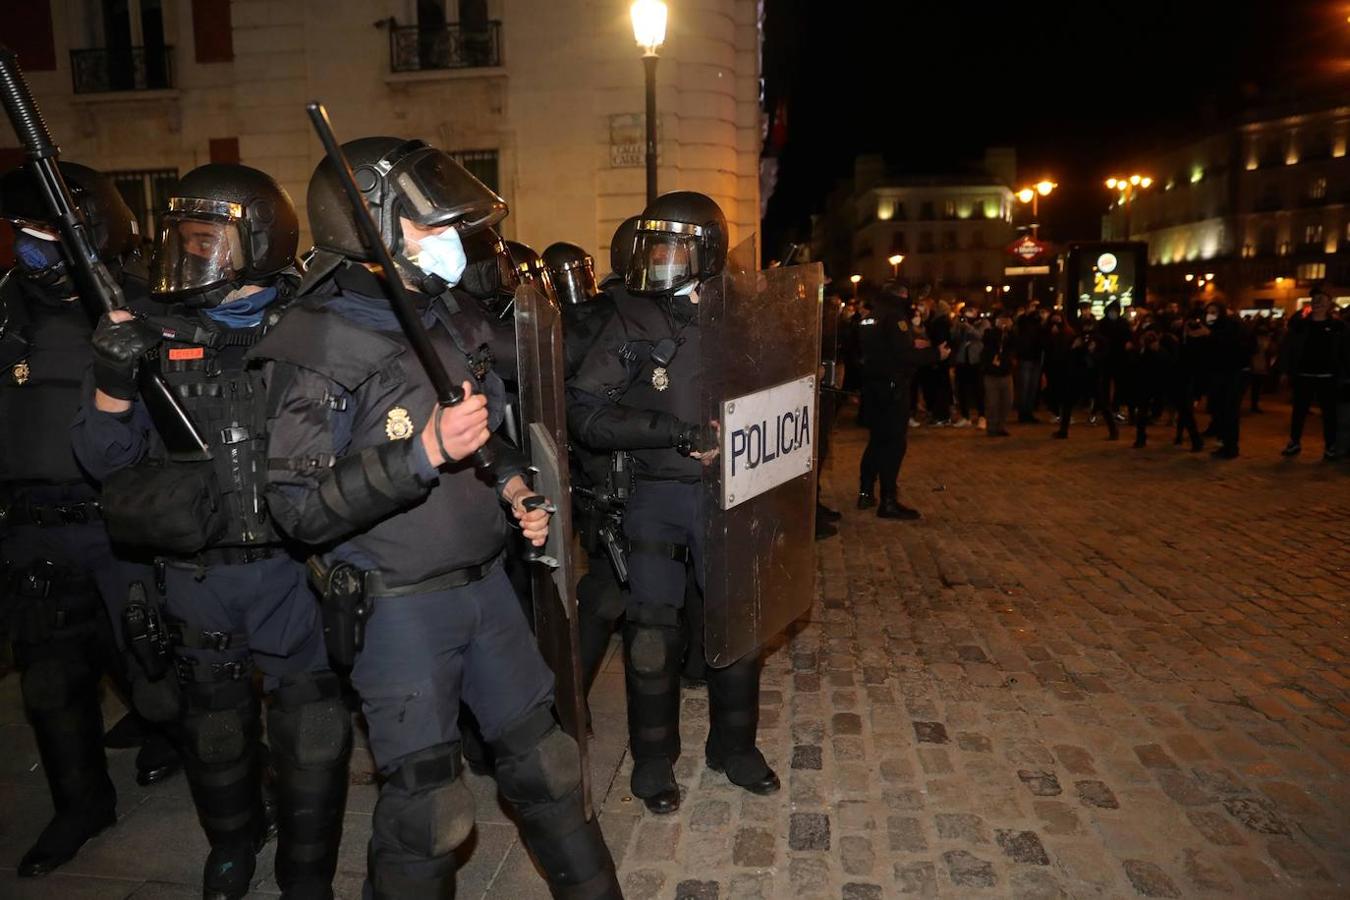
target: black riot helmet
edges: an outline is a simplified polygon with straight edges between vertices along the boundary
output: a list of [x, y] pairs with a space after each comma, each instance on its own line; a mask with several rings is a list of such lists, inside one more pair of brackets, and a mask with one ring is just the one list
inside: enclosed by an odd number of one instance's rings
[[[40, 185], [24, 166], [0, 175], [0, 216], [14, 227], [17, 270], [36, 284], [61, 296], [73, 296], [75, 288], [59, 243], [59, 231], [45, 203]], [[92, 242], [102, 262], [115, 265], [138, 252], [141, 241], [137, 220], [111, 179], [83, 165], [61, 161], [59, 169], [71, 193], [73, 202], [88, 230]]]
[[626, 279], [631, 258], [638, 224], [642, 216], [638, 215], [629, 218], [620, 223], [611, 240], [610, 253], [611, 273], [621, 279]]
[[162, 221], [150, 268], [150, 290], [163, 299], [195, 306], [217, 307], [230, 292], [246, 284], [265, 284], [294, 267], [299, 233], [298, 215], [288, 193], [268, 174], [240, 164], [208, 164], [190, 171], [175, 186]]
[[594, 259], [579, 245], [559, 241], [546, 248], [543, 254], [543, 260], [551, 274], [556, 294], [561, 302], [570, 305], [578, 305], [591, 301], [599, 292], [594, 267]]
[[506, 317], [514, 300], [514, 293], [520, 282], [519, 273], [504, 241], [493, 228], [489, 227], [463, 237], [462, 244], [466, 255], [467, 265], [458, 286], [479, 302], [481, 306], [495, 316]]
[[726, 217], [716, 202], [706, 195], [695, 192], [673, 192], [660, 196], [645, 209], [639, 221], [626, 280], [627, 286], [633, 293], [652, 295], [674, 292], [720, 274], [725, 266], [728, 249], [728, 230]]
[[[463, 240], [500, 222], [509, 213], [505, 201], [444, 152], [421, 141], [387, 137], [367, 137], [348, 142], [341, 147], [384, 241], [407, 278], [420, 283], [427, 276], [403, 254], [403, 233], [398, 219], [403, 216], [424, 229], [454, 224]], [[334, 252], [352, 260], [374, 261], [374, 254], [366, 247], [333, 164], [326, 157], [317, 167], [309, 184], [307, 206], [316, 249]]]
[[548, 297], [556, 299], [555, 288], [550, 269], [538, 253], [532, 248], [520, 242], [508, 240], [505, 245], [514, 265], [519, 282], [538, 286]]

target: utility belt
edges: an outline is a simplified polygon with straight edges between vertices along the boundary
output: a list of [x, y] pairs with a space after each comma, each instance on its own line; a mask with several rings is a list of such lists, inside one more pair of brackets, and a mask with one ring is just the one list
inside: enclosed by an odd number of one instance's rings
[[339, 667], [351, 667], [364, 645], [365, 625], [373, 611], [373, 600], [426, 594], [458, 588], [482, 580], [501, 562], [501, 552], [484, 562], [460, 568], [408, 585], [390, 585], [380, 570], [364, 570], [349, 562], [339, 561], [331, 564], [319, 556], [313, 556], [306, 562], [310, 582], [320, 597], [321, 613], [325, 642], [330, 659]]
[[16, 643], [35, 644], [49, 640], [53, 633], [81, 626], [97, 618], [101, 611], [101, 603], [96, 584], [90, 574], [47, 560], [39, 560], [3, 573], [0, 582], [0, 626]]
[[71, 503], [48, 503], [44, 504], [26, 503], [17, 500], [8, 506], [0, 505], [0, 525], [11, 526], [33, 525], [40, 527], [56, 527], [102, 521], [103, 517], [100, 501], [93, 500]]
[[211, 548], [191, 555], [178, 557], [167, 557], [167, 564], [177, 567], [200, 569], [224, 565], [241, 565], [274, 558], [283, 555], [286, 551], [278, 545], [253, 545], [251, 546], [226, 546]]

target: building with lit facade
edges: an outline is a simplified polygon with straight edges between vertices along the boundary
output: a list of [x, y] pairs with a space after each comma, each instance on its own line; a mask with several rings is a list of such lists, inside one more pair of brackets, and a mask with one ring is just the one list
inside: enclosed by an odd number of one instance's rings
[[823, 261], [833, 278], [857, 274], [872, 283], [882, 283], [896, 271], [889, 259], [900, 254], [899, 274], [914, 282], [931, 282], [938, 297], [955, 297], [1001, 289], [1007, 247], [1015, 235], [1012, 218], [1016, 202], [1011, 187], [1016, 174], [1015, 152], [1010, 148], [990, 148], [981, 164], [962, 174], [917, 175], [888, 172], [880, 156], [858, 157], [852, 176], [829, 194], [824, 213], [813, 219], [813, 258]]
[[1270, 307], [1291, 311], [1307, 299], [1312, 283], [1323, 281], [1342, 304], [1350, 304], [1350, 130], [1350, 105], [1323, 106], [1250, 116], [1235, 127], [1171, 150], [1144, 167], [1154, 179], [1151, 186], [1115, 203], [1102, 222], [1103, 239], [1147, 241], [1149, 250], [1151, 296], [1169, 299], [1224, 298], [1239, 311]]
[[[422, 139], [451, 152], [511, 204], [504, 232], [539, 249], [559, 239], [583, 244], [604, 264], [614, 227], [646, 205], [644, 69], [632, 30], [628, 0], [74, 0], [18, 0], [0, 16], [0, 41], [15, 49], [63, 157], [111, 172], [148, 229], [178, 176], [207, 161], [241, 162], [271, 173], [290, 191], [304, 217], [305, 186], [322, 153], [303, 109], [308, 100], [324, 101], [339, 139], [383, 134]], [[657, 70], [659, 189], [699, 189], [719, 201], [728, 216], [733, 243], [759, 229], [761, 15], [758, 0], [701, 0], [670, 4], [669, 27]], [[22, 160], [9, 128], [0, 128], [0, 165]]]

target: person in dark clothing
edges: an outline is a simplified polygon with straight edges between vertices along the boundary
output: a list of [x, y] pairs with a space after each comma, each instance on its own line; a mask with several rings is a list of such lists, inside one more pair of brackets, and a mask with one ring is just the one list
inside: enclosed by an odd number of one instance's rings
[[858, 509], [867, 509], [876, 504], [874, 486], [880, 481], [881, 496], [877, 517], [912, 520], [920, 518], [919, 512], [900, 503], [898, 497], [898, 478], [907, 447], [907, 432], [910, 415], [910, 381], [921, 366], [935, 364], [945, 359], [949, 352], [945, 347], [935, 347], [926, 339], [916, 338], [913, 322], [914, 310], [900, 293], [887, 292], [878, 297], [874, 304], [874, 316], [865, 322], [860, 331], [864, 375], [863, 390], [869, 439], [861, 459]]
[[1045, 310], [1040, 309], [1037, 301], [1033, 300], [1028, 303], [1027, 311], [1016, 318], [1013, 335], [1013, 352], [1016, 362], [1015, 385], [1015, 398], [1018, 414], [1018, 422], [1022, 424], [1035, 424], [1039, 422], [1035, 416], [1041, 376], [1045, 359], [1046, 328], [1047, 316]]
[[[950, 425], [952, 401], [951, 370], [946, 357], [944, 356], [924, 369], [923, 393], [931, 424], [942, 427]], [[927, 341], [934, 347], [945, 347], [950, 349], [952, 341], [952, 326], [950, 309], [944, 301], [938, 300], [929, 304], [931, 308], [923, 323]]]
[[1046, 396], [1057, 423], [1063, 422], [1066, 416], [1070, 416], [1077, 401], [1077, 382], [1083, 375], [1074, 371], [1074, 347], [1075, 333], [1057, 309], [1051, 315], [1047, 324], [1045, 343], [1045, 371], [1047, 387]]
[[1147, 428], [1156, 408], [1160, 406], [1174, 377], [1174, 371], [1178, 363], [1175, 347], [1169, 342], [1164, 341], [1163, 336], [1151, 324], [1138, 332], [1135, 348], [1132, 352], [1130, 408], [1136, 431], [1136, 437], [1133, 446], [1137, 450], [1145, 447], [1147, 440]]
[[1307, 415], [1314, 400], [1321, 410], [1324, 447], [1324, 460], [1337, 459], [1338, 399], [1339, 380], [1345, 373], [1344, 351], [1346, 322], [1330, 317], [1332, 299], [1319, 285], [1313, 292], [1308, 313], [1291, 320], [1281, 355], [1293, 386], [1293, 398], [1289, 442], [1281, 454], [1289, 458], [1301, 452], [1301, 440]]
[[1098, 325], [1096, 338], [1100, 363], [1096, 410], [1098, 414], [1106, 419], [1108, 426], [1108, 440], [1115, 440], [1118, 435], [1118, 409], [1128, 398], [1127, 376], [1128, 345], [1132, 343], [1132, 335], [1129, 323], [1124, 318], [1122, 308], [1118, 300], [1106, 304], [1103, 320]]
[[991, 326], [987, 321], [980, 318], [978, 310], [967, 304], [953, 332], [953, 354], [957, 404], [961, 418], [953, 424], [957, 427], [976, 426], [985, 414], [982, 376], [978, 370], [984, 332]]
[[[506, 204], [443, 152], [418, 141], [376, 136], [348, 142], [342, 149], [358, 180], [371, 185], [367, 199], [396, 271], [376, 273], [331, 160], [322, 160], [311, 179], [307, 199], [316, 248], [332, 256], [327, 275], [311, 282], [252, 355], [264, 362], [270, 409], [268, 506], [287, 536], [316, 552], [310, 566], [325, 573], [325, 608], [335, 610], [334, 634], [351, 653], [351, 682], [360, 695], [372, 756], [382, 778], [367, 851], [367, 898], [454, 897], [458, 848], [474, 830], [473, 800], [462, 776], [459, 717], [461, 699], [470, 708], [493, 754], [496, 785], [519, 821], [520, 835], [555, 897], [619, 898], [614, 865], [596, 819], [586, 820], [578, 747], [554, 718], [554, 677], [540, 651], [501, 564], [511, 519], [535, 547], [546, 542], [550, 516], [526, 481], [528, 461], [496, 431], [506, 415], [503, 376], [478, 352], [470, 311], [507, 281], [496, 251], [470, 264], [464, 245], [506, 216]], [[399, 278], [409, 290], [433, 351], [463, 392], [462, 402], [444, 407], [396, 317], [383, 278]], [[358, 646], [348, 583], [368, 607]], [[487, 445], [495, 460], [483, 473], [468, 461]]]
[[1192, 320], [1188, 325], [1189, 338], [1199, 344], [1199, 352], [1209, 380], [1214, 430], [1222, 445], [1210, 455], [1220, 459], [1234, 459], [1239, 455], [1240, 409], [1244, 394], [1245, 374], [1250, 364], [1250, 347], [1248, 338], [1240, 325], [1223, 304], [1215, 302], [1206, 305], [1203, 320]]
[[[136, 320], [122, 310], [105, 315], [94, 332], [93, 387], [72, 428], [73, 447], [84, 468], [104, 483], [104, 516], [114, 537], [154, 555], [156, 587], [175, 638], [168, 676], [142, 661], [136, 704], [151, 720], [170, 722], [180, 744], [192, 797], [211, 849], [203, 866], [203, 895], [212, 900], [242, 897], [249, 890], [258, 852], [269, 832], [263, 799], [262, 711], [250, 676], [256, 666], [271, 700], [267, 715], [271, 763], [276, 768], [279, 809], [276, 880], [290, 896], [327, 896], [336, 869], [351, 743], [351, 718], [342, 703], [339, 679], [329, 666], [319, 617], [301, 562], [291, 556], [265, 503], [267, 392], [246, 353], [273, 327], [300, 279], [294, 257], [300, 226], [289, 197], [273, 178], [247, 166], [210, 164], [187, 173], [174, 188], [151, 263], [151, 292], [161, 309]], [[204, 430], [212, 458], [205, 464], [176, 460], [135, 391], [137, 371], [149, 356]], [[213, 511], [196, 522], [183, 513], [184, 497], [200, 493]]]
[[1067, 351], [1067, 359], [1071, 388], [1062, 403], [1060, 424], [1053, 437], [1061, 439], [1067, 438], [1072, 416], [1072, 409], [1080, 399], [1089, 399], [1093, 403], [1089, 421], [1094, 423], [1098, 417], [1104, 418], [1108, 431], [1108, 441], [1118, 438], [1118, 428], [1115, 417], [1109, 412], [1111, 387], [1111, 380], [1106, 371], [1106, 341], [1103, 336], [1102, 323], [1094, 318], [1087, 304], [1083, 304], [1079, 310], [1077, 331], [1073, 336]]
[[1011, 436], [1006, 427], [1013, 403], [1013, 386], [1012, 377], [1014, 346], [1012, 330], [1012, 320], [1006, 312], [998, 312], [994, 326], [984, 336], [981, 359], [981, 371], [984, 381], [986, 402], [987, 434], [990, 438]]
[[1166, 389], [1168, 402], [1176, 412], [1174, 445], [1181, 445], [1184, 436], [1190, 437], [1191, 452], [1200, 452], [1205, 445], [1197, 427], [1195, 415], [1196, 384], [1199, 377], [1200, 347], [1192, 336], [1186, 320], [1178, 317], [1169, 319], [1168, 332], [1160, 337], [1161, 345], [1175, 355], [1175, 364], [1171, 367]]
[[[69, 424], [81, 400], [81, 379], [92, 360], [93, 319], [76, 294], [76, 284], [39, 185], [27, 169], [15, 169], [0, 177], [0, 216], [13, 227], [17, 266], [0, 280], [0, 420], [9, 429], [0, 447], [0, 640], [9, 640], [20, 675], [19, 692], [49, 787], [54, 815], [16, 866], [18, 877], [45, 876], [72, 859], [86, 841], [115, 822], [117, 795], [108, 771], [98, 683], [106, 669], [126, 697], [132, 694], [120, 619], [131, 582], [149, 577], [149, 569], [116, 556], [102, 519], [99, 490], [72, 453]], [[58, 166], [99, 256], [132, 304], [145, 305], [146, 285], [137, 254], [139, 241], [133, 215], [110, 180], [94, 170], [64, 161]], [[139, 784], [160, 782], [178, 768], [177, 755], [162, 731], [150, 725], [136, 763]]]

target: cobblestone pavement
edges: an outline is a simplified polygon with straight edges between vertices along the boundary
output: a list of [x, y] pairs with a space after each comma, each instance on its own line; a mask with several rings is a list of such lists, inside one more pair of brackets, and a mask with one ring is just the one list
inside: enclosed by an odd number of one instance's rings
[[[885, 523], [851, 508], [862, 434], [842, 420], [835, 458], [825, 476], [826, 501], [847, 513], [839, 536], [819, 544], [818, 601], [809, 618], [771, 649], [764, 679], [761, 746], [784, 779], [784, 791], [764, 799], [745, 794], [702, 765], [707, 695], [691, 688], [684, 701], [683, 809], [671, 818], [652, 817], [627, 793], [622, 678], [612, 657], [592, 697], [597, 738], [592, 769], [604, 825], [629, 898], [1125, 897], [1344, 897], [1350, 894], [1350, 678], [1347, 606], [1350, 602], [1350, 468], [1324, 467], [1313, 452], [1293, 462], [1278, 459], [1287, 410], [1246, 420], [1242, 460], [1221, 464], [1158, 441], [1143, 452], [1104, 442], [1102, 428], [1076, 428], [1069, 442], [1048, 441], [1049, 426], [1019, 428], [1003, 441], [969, 430], [915, 430], [903, 478], [904, 499], [926, 513], [921, 523]], [[14, 880], [13, 867], [50, 812], [12, 676], [0, 682], [0, 898], [193, 898], [205, 849], [182, 779], [147, 790], [134, 785], [128, 751], [111, 754], [123, 818], [58, 875], [34, 882]], [[526, 900], [547, 896], [486, 779], [471, 778], [480, 826], [464, 854], [459, 896]], [[367, 754], [357, 750], [337, 893], [358, 897], [374, 793]], [[275, 896], [269, 847], [260, 859], [256, 896]]]
[[[705, 697], [688, 695], [680, 775], [689, 791], [677, 818], [641, 817], [621, 866], [628, 898], [998, 896], [1002, 897], [1350, 897], [1350, 782], [1347, 609], [1350, 604], [1350, 470], [1278, 459], [1284, 418], [1270, 413], [1247, 421], [1243, 460], [1226, 464], [1161, 444], [1141, 451], [1103, 441], [1103, 428], [1078, 428], [1068, 442], [1049, 441], [1047, 426], [1018, 428], [1011, 440], [951, 429], [913, 431], [901, 492], [926, 514], [922, 523], [886, 523], [852, 509], [862, 432], [845, 428], [826, 485], [829, 504], [846, 512], [840, 536], [819, 544], [820, 597], [809, 621], [770, 654], [764, 685], [761, 745], [786, 782], [781, 795], [761, 799], [736, 791], [702, 767]], [[634, 804], [616, 790], [607, 815], [622, 815]]]

